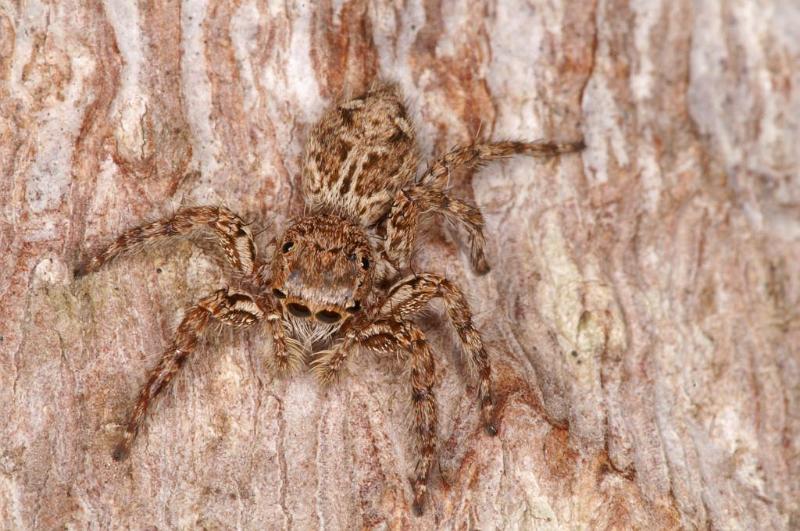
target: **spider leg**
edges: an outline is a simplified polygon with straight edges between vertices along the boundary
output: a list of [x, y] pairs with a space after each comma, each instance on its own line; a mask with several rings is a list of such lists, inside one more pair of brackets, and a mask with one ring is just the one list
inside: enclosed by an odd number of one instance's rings
[[195, 349], [201, 335], [213, 320], [237, 328], [245, 327], [263, 318], [264, 314], [251, 296], [222, 289], [203, 299], [187, 311], [177, 330], [171, 345], [164, 353], [158, 363], [150, 372], [146, 382], [140, 391], [135, 405], [129, 417], [122, 439], [115, 448], [112, 455], [115, 460], [120, 461], [125, 459], [129, 454], [131, 446], [144, 421], [148, 410], [153, 403], [171, 383], [177, 373], [185, 364]]
[[419, 218], [423, 211], [420, 207], [407, 192], [402, 190], [396, 194], [386, 225], [386, 236], [384, 244], [384, 252], [387, 260], [391, 262], [395, 270], [404, 270], [408, 269], [415, 242]]
[[310, 366], [311, 370], [316, 376], [322, 385], [329, 385], [335, 380], [340, 370], [353, 350], [361, 339], [377, 332], [374, 324], [368, 325], [363, 328], [357, 327], [353, 327], [345, 334], [344, 339], [335, 344], [332, 349], [317, 352]]
[[483, 233], [484, 221], [480, 210], [475, 206], [450, 196], [444, 191], [428, 187], [416, 186], [410, 189], [397, 193], [387, 227], [385, 246], [387, 257], [401, 269], [408, 269], [411, 253], [412, 253], [420, 215], [429, 212], [439, 212], [456, 225], [463, 224], [467, 231], [470, 247], [471, 261], [476, 272], [483, 275], [490, 270], [484, 254], [485, 238]]
[[505, 141], [489, 143], [476, 143], [457, 147], [435, 161], [431, 165], [418, 182], [422, 185], [440, 189], [444, 187], [449, 174], [460, 167], [473, 167], [491, 161], [518, 155], [526, 155], [536, 157], [551, 157], [559, 154], [573, 152], [582, 150], [585, 146], [583, 141], [561, 143], [557, 142], [540, 140], [532, 142], [512, 141]]
[[425, 273], [408, 277], [395, 284], [390, 290], [380, 309], [380, 316], [408, 319], [424, 308], [432, 299], [439, 297], [443, 299], [448, 316], [459, 337], [467, 366], [472, 374], [478, 378], [478, 397], [480, 401], [482, 418], [486, 432], [491, 435], [497, 434], [494, 416], [494, 405], [491, 380], [491, 366], [480, 334], [473, 324], [471, 312], [462, 291], [456, 285], [445, 278], [434, 274]]
[[428, 479], [436, 453], [438, 419], [433, 386], [435, 382], [435, 366], [434, 359], [423, 332], [411, 322], [397, 318], [387, 318], [374, 323], [361, 333], [356, 340], [359, 345], [378, 353], [394, 355], [407, 365], [412, 405], [412, 429], [414, 434], [417, 455], [413, 478], [411, 479], [414, 496], [413, 509], [418, 516], [423, 514]]
[[124, 255], [129, 255], [146, 247], [175, 237], [188, 236], [205, 231], [210, 231], [215, 237], [230, 265], [237, 271], [246, 275], [253, 273], [255, 268], [256, 250], [251, 231], [240, 217], [224, 207], [201, 206], [181, 209], [174, 216], [143, 225], [127, 230], [108, 245], [79, 266], [75, 271], [76, 278], [98, 270], [106, 264]]
[[478, 274], [485, 274], [490, 270], [484, 252], [485, 239], [483, 233], [484, 220], [481, 213], [477, 207], [451, 197], [443, 190], [451, 172], [461, 167], [474, 167], [487, 162], [517, 155], [527, 155], [537, 157], [547, 157], [580, 150], [584, 147], [583, 141], [562, 143], [547, 141], [527, 142], [505, 141], [492, 143], [474, 144], [457, 147], [435, 161], [415, 184], [400, 191], [396, 194], [387, 224], [385, 250], [388, 258], [400, 268], [407, 268], [413, 247], [420, 215], [429, 212], [438, 212], [456, 224], [463, 224], [468, 233], [472, 266]]
[[462, 291], [449, 280], [435, 274], [421, 274], [408, 277], [398, 282], [390, 289], [386, 298], [381, 304], [376, 319], [354, 324], [345, 332], [343, 339], [329, 350], [318, 353], [310, 366], [322, 384], [329, 384], [334, 380], [354, 349], [371, 337], [392, 336], [392, 330], [387, 323], [387, 319], [407, 320], [417, 314], [433, 299], [439, 297], [443, 299], [448, 316], [458, 335], [469, 371], [478, 381], [478, 396], [481, 406], [481, 414], [485, 431], [490, 435], [497, 435], [497, 430], [494, 417], [494, 404], [491, 380], [491, 365], [480, 334], [473, 324], [471, 312]]

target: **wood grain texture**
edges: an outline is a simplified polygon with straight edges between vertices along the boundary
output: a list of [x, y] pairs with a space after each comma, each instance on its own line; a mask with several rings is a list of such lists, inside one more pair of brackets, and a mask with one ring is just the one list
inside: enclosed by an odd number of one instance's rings
[[[638, 528], [790, 529], [800, 527], [800, 218], [800, 8], [791, 0], [717, 2], [713, 0], [486, 1], [300, 2], [191, 0], [161, 2], [0, 0], [0, 519], [3, 528], [409, 528], [489, 529]], [[479, 135], [494, 138], [586, 137], [584, 153], [548, 163], [516, 159], [452, 180], [460, 197], [474, 200], [486, 213], [490, 275], [475, 277], [449, 228], [429, 224], [417, 268], [445, 275], [465, 288], [495, 363], [501, 421], [499, 438], [482, 433], [474, 385], [466, 385], [455, 342], [439, 310], [423, 323], [437, 359], [441, 448], [428, 511], [420, 520], [411, 515], [410, 446], [403, 380], [387, 359], [353, 359], [343, 383], [323, 392], [310, 375], [273, 380], [263, 362], [271, 342], [265, 334], [223, 335], [202, 349], [146, 426], [127, 464], [113, 463], [110, 449], [145, 374], [168, 343], [184, 309], [225, 282], [213, 258], [187, 243], [123, 261], [77, 282], [71, 272], [83, 253], [127, 228], [189, 204], [221, 204], [256, 222], [260, 244], [301, 209], [298, 180], [303, 140], [322, 110], [340, 96], [363, 89], [378, 75], [396, 80], [407, 94], [426, 159]]]

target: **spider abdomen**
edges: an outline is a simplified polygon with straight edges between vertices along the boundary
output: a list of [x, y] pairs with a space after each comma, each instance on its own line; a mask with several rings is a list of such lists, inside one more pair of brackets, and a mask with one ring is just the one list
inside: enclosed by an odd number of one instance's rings
[[418, 155], [414, 130], [407, 118], [405, 107], [395, 86], [382, 82], [366, 93], [329, 109], [310, 133], [306, 146], [303, 174], [303, 191], [306, 203], [313, 213], [335, 213], [349, 218], [366, 228], [373, 225], [388, 213], [396, 193], [414, 177], [418, 163]]

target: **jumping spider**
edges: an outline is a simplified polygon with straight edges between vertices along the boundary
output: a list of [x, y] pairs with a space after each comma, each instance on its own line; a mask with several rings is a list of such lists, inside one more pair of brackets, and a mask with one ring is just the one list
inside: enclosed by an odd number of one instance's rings
[[306, 144], [301, 185], [309, 215], [293, 219], [281, 237], [274, 240], [272, 257], [259, 255], [251, 231], [239, 216], [223, 207], [202, 206], [180, 209], [174, 216], [128, 230], [76, 269], [76, 277], [95, 271], [115, 259], [158, 241], [207, 233], [222, 249], [236, 289], [219, 289], [187, 310], [170, 346], [150, 373], [140, 392], [112, 458], [125, 460], [152, 404], [194, 352], [201, 334], [214, 322], [240, 329], [260, 323], [272, 336], [273, 352], [267, 355], [271, 367], [282, 374], [309, 365], [323, 383], [331, 382], [353, 351], [359, 348], [395, 356], [408, 370], [413, 428], [418, 455], [412, 481], [415, 513], [422, 513], [437, 442], [437, 412], [434, 394], [434, 356], [414, 318], [432, 299], [440, 297], [460, 340], [468, 368], [477, 381], [483, 424], [488, 435], [496, 435], [489, 359], [461, 289], [445, 278], [430, 273], [408, 274], [419, 218], [433, 212], [467, 228], [472, 266], [478, 274], [490, 270], [484, 255], [483, 217], [477, 207], [449, 195], [445, 188], [450, 171], [517, 154], [545, 157], [582, 149], [583, 141], [560, 143], [545, 141], [479, 143], [458, 147], [437, 160], [417, 178], [420, 161], [413, 127], [396, 86], [381, 81], [364, 94], [330, 108], [312, 130]]

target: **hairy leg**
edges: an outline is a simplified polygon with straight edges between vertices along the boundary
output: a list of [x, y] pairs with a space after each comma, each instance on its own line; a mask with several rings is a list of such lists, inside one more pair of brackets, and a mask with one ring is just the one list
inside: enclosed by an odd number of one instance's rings
[[446, 185], [446, 181], [451, 172], [461, 167], [471, 168], [484, 163], [517, 155], [524, 155], [536, 157], [551, 157], [559, 154], [573, 152], [582, 150], [585, 146], [583, 140], [575, 142], [568, 142], [538, 141], [532, 142], [508, 141], [472, 144], [455, 148], [440, 158], [434, 161], [418, 182], [422, 185], [441, 189]]
[[392, 262], [393, 268], [401, 271], [408, 270], [412, 253], [414, 248], [420, 215], [425, 212], [413, 199], [410, 194], [403, 190], [396, 194], [386, 225], [386, 237], [384, 243], [384, 252], [388, 261]]
[[263, 318], [263, 312], [249, 295], [238, 293], [230, 293], [224, 288], [201, 300], [193, 307], [188, 310], [177, 330], [171, 345], [162, 356], [158, 363], [150, 372], [146, 383], [140, 390], [136, 404], [129, 417], [122, 439], [115, 448], [112, 455], [115, 460], [119, 461], [127, 458], [132, 444], [146, 416], [148, 410], [161, 393], [170, 385], [178, 371], [182, 368], [195, 349], [200, 336], [213, 320], [237, 328], [247, 326]]
[[451, 197], [444, 190], [450, 173], [460, 167], [474, 167], [487, 162], [517, 155], [526, 155], [538, 157], [547, 157], [580, 150], [584, 147], [583, 141], [562, 143], [544, 141], [530, 142], [505, 141], [492, 143], [474, 144], [455, 148], [432, 164], [415, 185], [407, 187], [396, 194], [387, 223], [387, 234], [385, 244], [386, 255], [398, 268], [403, 269], [408, 267], [413, 247], [420, 215], [428, 212], [439, 213], [455, 223], [464, 225], [468, 233], [472, 266], [478, 274], [485, 274], [490, 270], [484, 252], [483, 217], [477, 207]]
[[373, 321], [365, 321], [352, 324], [346, 331], [343, 339], [329, 350], [319, 353], [310, 366], [322, 384], [329, 384], [334, 380], [352, 352], [368, 338], [390, 337], [393, 331], [387, 324], [388, 319], [407, 320], [417, 314], [434, 298], [441, 297], [444, 301], [447, 314], [459, 337], [465, 360], [470, 372], [478, 381], [478, 396], [481, 406], [481, 415], [486, 432], [491, 435], [497, 434], [494, 416], [494, 405], [491, 380], [491, 366], [479, 332], [472, 323], [471, 311], [463, 294], [457, 286], [443, 277], [432, 274], [420, 274], [403, 279], [391, 288], [387, 297], [381, 304], [377, 318]]
[[467, 302], [461, 290], [454, 284], [445, 278], [434, 274], [421, 274], [411, 276], [398, 282], [390, 289], [387, 297], [383, 303], [380, 312], [381, 316], [407, 319], [418, 313], [433, 299], [439, 297], [443, 299], [448, 316], [459, 337], [466, 362], [470, 371], [478, 380], [478, 395], [481, 405], [481, 412], [485, 430], [491, 435], [496, 435], [497, 429], [495, 425], [491, 378], [491, 366], [479, 332], [472, 323], [472, 315]]
[[252, 273], [255, 266], [256, 250], [252, 234], [241, 218], [224, 207], [201, 206], [181, 209], [174, 216], [130, 229], [119, 236], [110, 244], [78, 267], [75, 272], [76, 277], [97, 271], [106, 264], [121, 256], [132, 254], [154, 244], [162, 242], [170, 238], [181, 236], [189, 236], [204, 231], [208, 231], [215, 236], [228, 262], [238, 271], [246, 275]]
[[416, 514], [420, 516], [423, 512], [429, 474], [435, 458], [438, 420], [433, 386], [435, 382], [435, 362], [423, 332], [411, 322], [396, 318], [388, 318], [374, 323], [357, 336], [357, 344], [377, 353], [393, 355], [407, 365], [412, 405], [412, 430], [415, 436], [416, 460], [414, 474], [411, 480], [414, 493], [413, 507]]
[[420, 215], [427, 212], [438, 212], [457, 225], [462, 223], [467, 230], [470, 248], [470, 256], [473, 267], [478, 274], [485, 274], [490, 270], [484, 254], [485, 239], [483, 233], [484, 222], [482, 214], [478, 208], [458, 199], [452, 198], [444, 191], [425, 187], [415, 187], [397, 194], [387, 226], [385, 249], [388, 258], [401, 270], [408, 268], [411, 254], [413, 250]]

